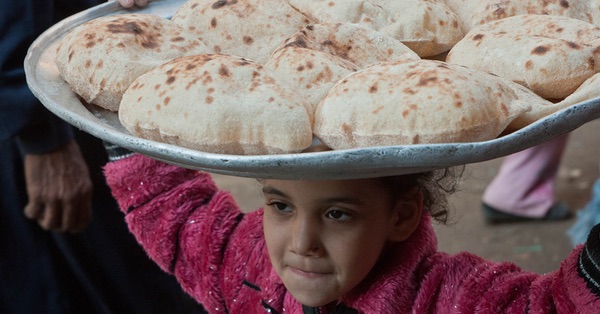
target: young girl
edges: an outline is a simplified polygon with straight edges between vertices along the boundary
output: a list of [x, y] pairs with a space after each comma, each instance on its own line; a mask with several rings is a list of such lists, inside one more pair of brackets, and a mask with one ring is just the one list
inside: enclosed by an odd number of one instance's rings
[[600, 309], [600, 228], [596, 227], [590, 234], [586, 245], [578, 247], [562, 264], [558, 271], [543, 275], [523, 271], [508, 263], [496, 264], [467, 253], [452, 256], [436, 251], [436, 240], [430, 217], [443, 220], [445, 216], [444, 179], [453, 178], [430, 173], [358, 180], [261, 180], [266, 208], [246, 214], [242, 213], [229, 193], [218, 190], [208, 174], [167, 164], [137, 154], [106, 164], [105, 175], [133, 233], [152, 259], [164, 270], [175, 275], [184, 289], [208, 310], [215, 313], [597, 313]]

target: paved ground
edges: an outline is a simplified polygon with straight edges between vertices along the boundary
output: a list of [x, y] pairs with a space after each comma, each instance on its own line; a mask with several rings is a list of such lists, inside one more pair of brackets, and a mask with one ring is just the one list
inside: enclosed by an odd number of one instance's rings
[[[481, 196], [485, 187], [495, 174], [501, 161], [499, 159], [470, 165], [466, 169], [461, 190], [452, 197], [453, 224], [436, 227], [440, 250], [452, 253], [463, 251], [469, 251], [496, 261], [511, 261], [524, 268], [539, 273], [549, 272], [557, 268], [560, 262], [572, 249], [565, 231], [574, 223], [574, 218], [563, 222], [527, 223], [519, 223], [489, 226], [485, 224], [479, 209]], [[599, 175], [600, 147], [598, 137], [600, 133], [600, 120], [590, 122], [576, 130], [571, 134], [568, 146], [563, 159], [557, 180], [557, 198], [567, 203], [573, 211], [583, 207], [589, 199], [591, 186]], [[218, 184], [233, 193], [244, 210], [257, 209], [261, 204], [258, 183], [251, 179], [215, 175]]]

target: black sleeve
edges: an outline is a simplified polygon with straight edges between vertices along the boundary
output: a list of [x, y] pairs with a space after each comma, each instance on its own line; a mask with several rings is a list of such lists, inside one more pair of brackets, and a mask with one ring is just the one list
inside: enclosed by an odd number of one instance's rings
[[600, 297], [600, 224], [598, 224], [589, 232], [588, 239], [583, 249], [579, 258], [578, 271], [579, 275], [585, 280], [589, 289], [598, 297]]

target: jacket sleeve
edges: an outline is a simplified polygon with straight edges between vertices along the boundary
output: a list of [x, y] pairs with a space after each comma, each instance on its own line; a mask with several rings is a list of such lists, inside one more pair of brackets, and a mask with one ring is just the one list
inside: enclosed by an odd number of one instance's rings
[[554, 272], [540, 275], [532, 272], [524, 271], [512, 263], [493, 263], [468, 253], [463, 253], [450, 257], [442, 253], [430, 258], [426, 263], [427, 274], [423, 279], [417, 300], [417, 307], [433, 312], [446, 312], [451, 309], [459, 313], [597, 313], [600, 306], [600, 227], [596, 226], [590, 233], [586, 244], [578, 247], [562, 262], [560, 268]]
[[163, 163], [141, 155], [134, 155], [105, 165], [104, 172], [109, 186], [121, 209], [126, 215], [126, 221], [130, 230], [151, 258], [165, 271], [175, 275], [184, 290], [207, 308], [226, 308], [222, 289], [223, 263], [226, 246], [235, 228], [244, 216], [228, 193], [219, 190], [208, 174]]
[[30, 91], [26, 83], [23, 62], [29, 46], [34, 39], [44, 30], [51, 25], [54, 11], [53, 1], [10, 0], [3, 2], [3, 6], [11, 9], [1, 10], [0, 17], [0, 51], [3, 51], [0, 55], [0, 140], [16, 137], [21, 150], [25, 153], [43, 153], [52, 151], [65, 144], [73, 138], [73, 133], [69, 125], [46, 110]]

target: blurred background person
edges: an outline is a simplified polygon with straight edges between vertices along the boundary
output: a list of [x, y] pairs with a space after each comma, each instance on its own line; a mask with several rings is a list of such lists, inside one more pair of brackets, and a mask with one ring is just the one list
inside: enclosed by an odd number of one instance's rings
[[555, 181], [562, 156], [568, 139], [568, 134], [505, 157], [502, 162], [498, 173], [486, 188], [482, 198], [482, 209], [485, 220], [489, 223], [501, 223], [521, 221], [560, 220], [570, 218], [571, 214], [567, 205], [555, 199]]
[[23, 65], [27, 50], [33, 40], [49, 27], [63, 18], [99, 3], [91, 0], [1, 0], [0, 21], [0, 183], [2, 197], [0, 197], [0, 313], [203, 313], [202, 308], [183, 292], [175, 280], [152, 263], [128, 231], [113, 199], [106, 187], [100, 167], [108, 161], [101, 141], [75, 130], [45, 109], [29, 90], [26, 83]]

